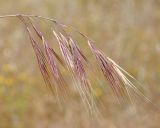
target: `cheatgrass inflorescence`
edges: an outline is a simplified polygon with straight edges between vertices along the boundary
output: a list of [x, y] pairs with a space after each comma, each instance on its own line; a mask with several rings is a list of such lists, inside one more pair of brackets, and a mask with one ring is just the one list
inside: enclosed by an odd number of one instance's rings
[[[94, 46], [94, 42], [84, 34], [80, 32], [74, 28], [60, 23], [53, 19], [48, 18], [40, 16], [32, 15], [16, 14], [18, 15], [13, 15], [1, 16], [0, 18], [15, 17], [21, 20], [25, 27], [30, 39], [34, 52], [36, 56], [39, 67], [40, 70], [46, 84], [52, 90], [54, 94], [56, 93], [58, 97], [61, 96], [64, 98], [68, 95], [69, 85], [64, 79], [59, 67], [59, 64], [63, 66], [68, 72], [72, 78], [74, 84], [83, 102], [91, 109], [96, 108], [96, 104], [94, 101], [94, 89], [87, 74], [87, 70], [85, 69], [85, 65], [90, 66], [89, 58], [86, 57], [86, 56], [76, 42], [72, 37], [64, 28], [70, 28], [74, 32], [80, 34], [86, 40], [86, 44], [92, 53], [94, 55], [103, 75], [108, 82], [113, 92], [117, 99], [122, 99], [132, 101], [131, 93], [130, 90], [131, 90], [151, 103], [151, 101], [128, 79], [130, 78], [135, 81], [137, 80], [133, 77], [123, 69], [110, 58], [106, 56], [99, 50]], [[40, 20], [47, 20], [52, 22], [57, 28], [56, 30], [52, 28], [54, 36], [61, 52], [61, 55], [59, 55], [47, 40], [42, 31], [33, 23], [32, 18], [37, 18]]]

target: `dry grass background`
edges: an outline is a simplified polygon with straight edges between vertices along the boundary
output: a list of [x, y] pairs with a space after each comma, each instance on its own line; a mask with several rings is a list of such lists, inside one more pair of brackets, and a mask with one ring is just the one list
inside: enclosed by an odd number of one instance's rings
[[[72, 25], [82, 32], [86, 34], [97, 42], [95, 45], [101, 49], [110, 57], [127, 70], [147, 88], [146, 93], [147, 96], [151, 97], [152, 101], [153, 102], [160, 106], [160, 61], [159, 57], [160, 53], [160, 0], [98, 0], [58, 0], [19, 0], [15, 1], [9, 0], [8, 1], [0, 0], [0, 15], [21, 13], [28, 14], [35, 14], [55, 18], [65, 24]], [[17, 19], [1, 19], [0, 22], [0, 128], [27, 128], [25, 127], [37, 128], [91, 128], [98, 127], [86, 114], [78, 97], [72, 97], [63, 111], [59, 110], [58, 106], [53, 97], [48, 93], [39, 71], [34, 54], [23, 26]], [[114, 101], [113, 97], [109, 95], [105, 97], [108, 101], [104, 102], [106, 109], [103, 113], [105, 113], [105, 117], [101, 118], [101, 127], [118, 128], [159, 128], [160, 126], [159, 120], [160, 116], [159, 112], [153, 111], [152, 106], [140, 104], [140, 110], [134, 113], [131, 113], [126, 110], [120, 108]], [[102, 91], [97, 89], [97, 98], [104, 94]], [[98, 84], [103, 85], [104, 84], [100, 77]], [[86, 45], [85, 43], [80, 45], [85, 49]], [[66, 78], [70, 76], [65, 73]], [[45, 29], [49, 24], [44, 26]]]

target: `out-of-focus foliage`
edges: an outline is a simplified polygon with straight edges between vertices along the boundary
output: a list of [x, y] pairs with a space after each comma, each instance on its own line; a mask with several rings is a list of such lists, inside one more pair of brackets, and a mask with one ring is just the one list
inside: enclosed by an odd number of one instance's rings
[[[72, 25], [96, 41], [95, 45], [104, 51], [108, 56], [112, 58], [141, 82], [148, 90], [147, 95], [151, 98], [153, 102], [160, 106], [160, 58], [159, 60], [160, 52], [160, 2], [157, 0], [15, 0], [17, 1], [9, 0], [0, 0], [0, 15], [21, 13], [28, 14], [35, 14], [53, 18], [65, 24]], [[45, 85], [40, 74], [33, 51], [23, 25], [19, 20], [12, 18], [8, 19], [0, 19], [0, 128], [48, 128], [73, 128], [81, 127], [80, 128], [98, 127], [86, 116], [85, 111], [80, 102], [76, 96], [71, 98], [67, 105], [65, 110], [61, 111], [54, 98], [50, 94]], [[106, 98], [108, 102], [104, 102], [105, 107], [107, 108], [104, 112], [106, 117], [101, 119], [102, 127], [125, 128], [156, 128], [160, 127], [160, 123], [159, 122], [160, 116], [159, 112], [153, 111], [151, 106], [144, 107], [142, 111], [138, 113], [131, 114], [126, 110], [119, 110], [119, 107], [114, 104], [112, 96], [107, 95]], [[101, 97], [104, 92], [95, 83], [96, 96]], [[97, 84], [102, 85], [107, 84], [100, 80]], [[86, 44], [80, 44], [85, 50]], [[89, 76], [94, 79], [96, 76]], [[66, 73], [65, 77], [70, 77]]]

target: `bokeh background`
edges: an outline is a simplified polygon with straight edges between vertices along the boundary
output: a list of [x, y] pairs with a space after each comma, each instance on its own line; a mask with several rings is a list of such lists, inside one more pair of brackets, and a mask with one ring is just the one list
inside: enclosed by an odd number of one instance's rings
[[[146, 89], [146, 95], [151, 98], [151, 101], [159, 107], [160, 105], [160, 0], [15, 0], [0, 0], [0, 15], [13, 14], [19, 13], [40, 15], [57, 19], [62, 23], [76, 27], [80, 31], [84, 33], [96, 41], [95, 45], [103, 51], [108, 56], [109, 56], [141, 82]], [[44, 83], [37, 65], [36, 59], [31, 46], [27, 35], [21, 22], [15, 18], [10, 18], [6, 19], [0, 19], [0, 128], [95, 128], [100, 127], [86, 115], [84, 109], [80, 104], [81, 101], [72, 96], [62, 112], [55, 101], [55, 98], [51, 96]], [[141, 106], [142, 110], [132, 113], [126, 110], [121, 110], [118, 105], [113, 102], [114, 98], [108, 95], [104, 97], [109, 100], [103, 104], [106, 108], [104, 112], [106, 116], [100, 119], [101, 127], [116, 128], [160, 128], [160, 112], [156, 111], [152, 106], [148, 105]], [[101, 95], [102, 90], [97, 90], [97, 97]], [[98, 81], [102, 81], [100, 77]], [[81, 47], [86, 47], [86, 44]], [[103, 82], [98, 84], [104, 84]]]

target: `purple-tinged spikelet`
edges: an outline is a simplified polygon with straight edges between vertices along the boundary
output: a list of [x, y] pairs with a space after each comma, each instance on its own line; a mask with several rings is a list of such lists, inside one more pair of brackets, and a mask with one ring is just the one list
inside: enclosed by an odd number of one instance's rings
[[[35, 27], [36, 26], [32, 24], [32, 26], [38, 36], [42, 41], [43, 43], [44, 49], [48, 64], [49, 70], [50, 68], [51, 75], [52, 75], [55, 82], [57, 86], [53, 87], [56, 88], [56, 93], [60, 92], [58, 91], [63, 91], [63, 96], [64, 94], [63, 98], [66, 97], [67, 93], [66, 92], [67, 87], [66, 89], [66, 84], [56, 63], [56, 58], [63, 66], [63, 62], [62, 60], [58, 55], [49, 45], [49, 44], [44, 37], [42, 33], [43, 32], [41, 32]], [[58, 93], [57, 95], [59, 95]]]
[[38, 44], [34, 39], [32, 36], [31, 32], [30, 32], [29, 28], [27, 28], [28, 34], [30, 38], [31, 42], [33, 48], [38, 62], [39, 68], [46, 84], [47, 86], [48, 84], [48, 86], [51, 90], [53, 93], [52, 81], [51, 83], [50, 75], [49, 71], [47, 67], [48, 63], [47, 65], [47, 61], [44, 54], [40, 48]]
[[73, 75], [72, 75], [74, 80], [76, 81], [75, 85], [81, 97], [85, 104], [87, 104], [90, 109], [92, 109], [94, 104], [90, 102], [93, 102], [93, 98], [91, 93], [92, 88], [91, 87], [85, 71], [84, 64], [83, 66], [82, 58], [86, 63], [87, 61], [87, 60], [85, 56], [82, 52], [78, 47], [71, 37], [67, 38], [70, 40], [67, 40], [65, 36], [60, 33], [60, 35], [58, 35], [54, 30], [53, 32], [59, 44], [59, 46], [61, 50], [63, 56], [67, 64], [69, 69]]
[[59, 44], [60, 49], [64, 59], [66, 62], [69, 68], [70, 66], [72, 68], [74, 66], [73, 63], [73, 59], [70, 51], [67, 45], [68, 45], [67, 39], [66, 41], [65, 39], [60, 37], [54, 30], [53, 33], [55, 36]]
[[96, 57], [97, 62], [98, 62], [103, 73], [103, 74], [110, 84], [113, 91], [117, 97], [118, 98], [124, 97], [125, 95], [125, 91], [126, 91], [124, 86], [123, 83], [124, 82], [121, 76], [120, 72], [116, 67], [112, 61], [111, 61], [106, 57], [97, 49], [94, 47], [91, 41], [88, 41], [88, 44], [91, 49], [93, 53]]

